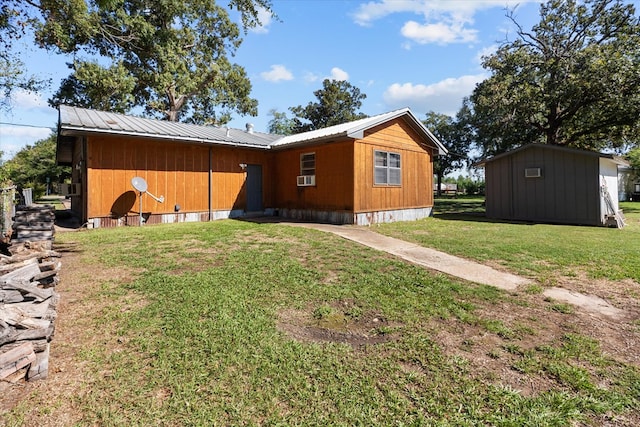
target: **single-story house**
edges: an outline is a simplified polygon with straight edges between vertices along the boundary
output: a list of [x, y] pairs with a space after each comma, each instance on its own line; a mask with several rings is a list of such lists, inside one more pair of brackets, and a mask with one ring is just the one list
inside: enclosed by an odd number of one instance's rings
[[623, 220], [618, 203], [618, 167], [628, 163], [616, 155], [569, 148], [561, 146], [533, 143], [476, 163], [485, 169], [486, 214], [488, 218], [523, 221], [551, 223], [603, 226], [623, 226]]
[[[72, 183], [66, 188], [71, 198], [72, 210], [91, 228], [139, 223], [139, 216], [147, 223], [166, 223], [239, 217], [255, 213], [341, 224], [363, 224], [418, 219], [430, 215], [433, 207], [433, 162], [436, 155], [446, 153], [446, 149], [409, 109], [402, 109], [336, 126], [294, 135], [284, 136], [255, 132], [250, 124], [245, 130], [162, 121], [60, 105], [57, 150], [57, 164], [72, 166]], [[131, 185], [134, 176], [144, 179], [149, 192], [160, 200], [138, 191]]]

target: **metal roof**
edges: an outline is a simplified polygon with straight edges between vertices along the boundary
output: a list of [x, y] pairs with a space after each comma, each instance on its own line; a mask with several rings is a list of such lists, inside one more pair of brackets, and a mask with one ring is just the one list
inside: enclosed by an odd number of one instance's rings
[[283, 137], [275, 141], [270, 145], [273, 147], [283, 147], [293, 145], [305, 144], [342, 137], [347, 137], [359, 139], [364, 138], [364, 132], [388, 121], [401, 117], [407, 120], [410, 125], [420, 134], [430, 141], [433, 147], [437, 148], [440, 154], [445, 154], [449, 151], [442, 144], [408, 108], [404, 108], [382, 114], [346, 123], [325, 128]]
[[391, 120], [402, 117], [409, 125], [430, 143], [426, 144], [437, 149], [440, 154], [446, 154], [447, 150], [441, 143], [408, 108], [398, 110], [334, 126], [293, 135], [285, 136], [220, 127], [205, 126], [157, 120], [63, 105], [59, 105], [59, 135], [65, 136], [88, 132], [95, 133], [161, 138], [178, 141], [206, 143], [269, 149], [309, 144], [344, 137], [363, 139], [365, 131]]
[[59, 129], [60, 135], [69, 135], [79, 132], [90, 132], [134, 136], [161, 138], [186, 142], [194, 142], [263, 148], [268, 148], [270, 143], [282, 136], [257, 132], [250, 133], [244, 130], [210, 126], [205, 126], [157, 120], [63, 105], [59, 105]]
[[563, 146], [550, 144], [536, 143], [530, 143], [511, 150], [496, 155], [488, 158], [479, 160], [472, 165], [473, 166], [481, 168], [486, 164], [505, 157], [510, 156], [515, 153], [532, 148], [538, 148], [575, 153], [582, 155], [602, 158], [610, 160], [618, 165], [623, 166], [629, 165], [629, 162], [620, 156], [613, 154], [605, 153], [589, 150], [579, 149]]

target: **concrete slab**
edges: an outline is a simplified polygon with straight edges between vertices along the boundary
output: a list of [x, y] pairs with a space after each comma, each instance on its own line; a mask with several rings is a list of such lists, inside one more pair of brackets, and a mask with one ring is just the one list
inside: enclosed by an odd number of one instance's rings
[[625, 314], [624, 310], [618, 309], [605, 300], [595, 295], [584, 294], [570, 291], [566, 289], [554, 287], [544, 291], [544, 295], [549, 298], [581, 307], [590, 312], [604, 315], [615, 318], [621, 317]]
[[377, 250], [384, 251], [414, 264], [438, 271], [473, 282], [493, 286], [505, 290], [515, 290], [519, 286], [533, 284], [531, 280], [508, 273], [499, 271], [485, 265], [401, 240], [379, 234], [367, 229], [353, 226], [306, 223], [285, 222], [284, 224], [309, 228], [332, 233]]

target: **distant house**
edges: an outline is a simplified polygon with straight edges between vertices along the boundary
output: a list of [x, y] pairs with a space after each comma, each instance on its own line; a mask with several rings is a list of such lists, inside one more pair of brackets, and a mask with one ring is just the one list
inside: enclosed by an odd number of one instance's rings
[[544, 144], [530, 144], [479, 162], [477, 165], [485, 168], [486, 200], [486, 214], [488, 218], [537, 222], [588, 225], [621, 225], [618, 202], [618, 166], [628, 164], [623, 159], [613, 155]]
[[364, 224], [417, 219], [430, 215], [433, 207], [433, 162], [435, 156], [447, 151], [409, 109], [403, 109], [332, 127], [285, 137], [255, 132], [249, 124], [245, 130], [174, 123], [79, 108], [59, 106], [60, 115], [57, 148], [57, 164], [72, 166], [72, 182], [67, 189], [71, 196], [73, 211], [90, 227], [104, 227], [138, 223], [140, 198], [130, 181], [135, 177], [145, 178], [150, 193], [164, 197], [163, 203], [142, 195], [142, 212], [145, 223], [201, 221], [250, 215], [254, 213], [342, 224]]

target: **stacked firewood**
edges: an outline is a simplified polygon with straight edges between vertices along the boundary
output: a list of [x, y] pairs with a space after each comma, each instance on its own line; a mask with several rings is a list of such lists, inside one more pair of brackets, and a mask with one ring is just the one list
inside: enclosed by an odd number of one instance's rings
[[31, 380], [47, 378], [50, 343], [54, 334], [54, 323], [59, 296], [55, 290], [61, 265], [59, 253], [52, 250], [52, 240], [24, 241], [1, 244], [0, 251], [0, 390], [8, 384], [17, 382], [24, 379]]
[[33, 205], [29, 206], [18, 206], [15, 213], [13, 224], [13, 229], [15, 236], [11, 239], [15, 242], [52, 240], [55, 230], [54, 228], [55, 214], [52, 206], [48, 205]]

